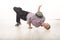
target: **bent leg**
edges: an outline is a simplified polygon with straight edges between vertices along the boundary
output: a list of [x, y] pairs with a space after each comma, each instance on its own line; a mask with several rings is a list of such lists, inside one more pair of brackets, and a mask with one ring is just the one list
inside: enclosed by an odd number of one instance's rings
[[14, 26], [19, 26], [21, 24], [20, 19], [20, 15], [17, 14], [16, 16], [16, 20], [17, 24]]
[[[20, 14], [21, 12], [20, 11], [22, 9], [15, 7], [13, 8], [16, 13], [16, 22], [17, 22], [16, 26], [19, 26], [21, 24], [20, 21]], [[19, 10], [19, 9], [20, 9], [20, 10]]]
[[17, 14], [16, 17], [16, 22], [19, 23], [20, 23], [20, 15]]

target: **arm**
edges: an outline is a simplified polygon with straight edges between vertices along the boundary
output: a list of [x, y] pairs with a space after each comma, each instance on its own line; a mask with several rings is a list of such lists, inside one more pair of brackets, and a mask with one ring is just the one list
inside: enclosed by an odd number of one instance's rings
[[43, 23], [40, 25], [43, 26], [45, 24]]
[[31, 24], [31, 19], [30, 17], [27, 21], [29, 28], [30, 29], [32, 29]]
[[29, 29], [32, 29], [31, 24], [31, 22], [29, 22], [28, 26], [29, 24]]
[[39, 5], [38, 10], [39, 13], [40, 11], [41, 5]]

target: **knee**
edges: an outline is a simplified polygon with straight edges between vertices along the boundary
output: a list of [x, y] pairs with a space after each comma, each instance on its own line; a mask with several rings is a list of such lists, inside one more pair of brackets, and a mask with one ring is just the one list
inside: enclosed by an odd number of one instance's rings
[[13, 7], [13, 10], [16, 10], [17, 8], [18, 7]]

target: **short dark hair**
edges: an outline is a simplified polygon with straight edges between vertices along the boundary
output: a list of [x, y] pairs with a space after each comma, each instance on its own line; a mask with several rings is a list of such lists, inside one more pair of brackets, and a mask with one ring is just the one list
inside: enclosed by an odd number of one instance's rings
[[44, 16], [39, 16], [36, 14], [35, 14], [37, 17], [42, 18]]
[[49, 30], [50, 28], [50, 24], [49, 27], [46, 29]]

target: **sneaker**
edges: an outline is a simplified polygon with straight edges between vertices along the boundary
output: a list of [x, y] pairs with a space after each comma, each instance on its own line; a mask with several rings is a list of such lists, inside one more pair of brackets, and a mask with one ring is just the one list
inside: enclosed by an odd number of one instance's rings
[[19, 26], [21, 24], [19, 23], [18, 23], [14, 26]]

